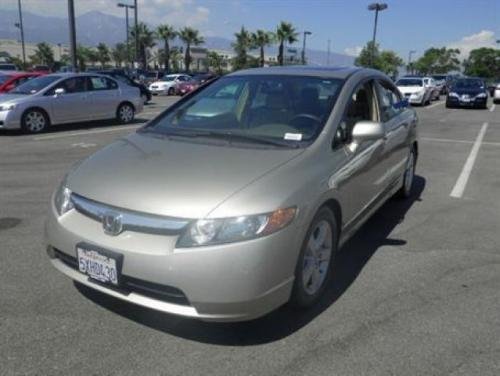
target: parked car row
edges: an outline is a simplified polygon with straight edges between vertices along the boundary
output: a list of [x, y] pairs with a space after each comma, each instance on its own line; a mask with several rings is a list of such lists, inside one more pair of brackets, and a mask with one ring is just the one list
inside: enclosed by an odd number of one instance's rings
[[143, 110], [143, 102], [139, 89], [123, 82], [104, 75], [85, 73], [62, 73], [45, 75], [30, 79], [4, 94], [0, 95], [0, 129], [21, 129], [28, 133], [39, 133], [44, 131], [51, 125], [85, 121], [108, 119], [116, 119], [123, 124], [132, 122], [136, 114]]
[[149, 89], [153, 95], [184, 95], [196, 89], [203, 84], [217, 77], [215, 74], [208, 73], [191, 76], [186, 74], [171, 74], [163, 76], [162, 78], [150, 84]]

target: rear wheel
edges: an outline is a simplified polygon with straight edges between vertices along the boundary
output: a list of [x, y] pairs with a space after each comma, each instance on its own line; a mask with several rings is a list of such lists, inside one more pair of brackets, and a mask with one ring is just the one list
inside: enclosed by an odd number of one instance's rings
[[118, 107], [116, 117], [118, 122], [125, 124], [132, 122], [134, 120], [135, 112], [135, 111], [132, 105], [128, 103], [123, 103]]
[[412, 148], [408, 158], [405, 170], [403, 177], [403, 185], [399, 192], [398, 191], [398, 196], [402, 198], [407, 198], [411, 196], [415, 172], [416, 162], [416, 155], [415, 148]]
[[294, 306], [303, 308], [311, 306], [319, 300], [323, 292], [331, 279], [331, 271], [335, 254], [336, 254], [338, 241], [338, 229], [335, 217], [330, 209], [326, 207], [322, 207], [317, 213], [312, 221], [307, 233], [296, 265], [295, 278], [291, 301]]
[[27, 133], [40, 133], [47, 129], [49, 125], [49, 119], [47, 115], [43, 111], [36, 109], [31, 109], [26, 111], [23, 116], [21, 122], [21, 126], [23, 131]]

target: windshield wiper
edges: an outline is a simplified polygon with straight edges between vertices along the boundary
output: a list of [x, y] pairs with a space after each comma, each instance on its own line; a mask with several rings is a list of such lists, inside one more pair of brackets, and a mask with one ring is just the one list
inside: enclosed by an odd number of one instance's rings
[[293, 143], [283, 140], [266, 138], [266, 137], [244, 134], [229, 132], [221, 132], [204, 130], [184, 129], [176, 129], [174, 130], [170, 129], [170, 130], [160, 132], [168, 136], [195, 137], [206, 137], [222, 139], [230, 141], [232, 140], [237, 141], [249, 141], [251, 142], [289, 148], [296, 148], [300, 147], [300, 143]]

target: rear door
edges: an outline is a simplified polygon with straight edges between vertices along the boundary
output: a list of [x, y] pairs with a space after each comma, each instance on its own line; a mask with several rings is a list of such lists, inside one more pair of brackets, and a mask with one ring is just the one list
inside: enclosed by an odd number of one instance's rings
[[119, 95], [118, 84], [113, 80], [107, 77], [99, 76], [89, 76], [90, 86], [90, 104], [91, 106], [93, 119], [105, 119], [114, 118], [119, 104]]
[[[78, 76], [66, 79], [60, 82], [51, 89], [45, 95], [51, 98], [52, 119], [53, 123], [62, 123], [69, 122], [88, 121], [92, 119], [91, 112], [89, 109], [89, 100], [88, 93], [89, 84], [87, 76]], [[65, 89], [63, 94], [55, 96], [55, 90], [59, 88]]]
[[408, 147], [407, 143], [409, 134], [411, 119], [409, 112], [406, 107], [398, 90], [389, 81], [381, 80], [377, 80], [376, 86], [380, 119], [384, 126], [386, 134], [384, 157], [385, 161], [383, 163], [386, 170], [381, 176], [378, 184], [382, 187], [386, 187], [396, 183], [398, 178], [401, 176], [405, 168], [408, 155]]

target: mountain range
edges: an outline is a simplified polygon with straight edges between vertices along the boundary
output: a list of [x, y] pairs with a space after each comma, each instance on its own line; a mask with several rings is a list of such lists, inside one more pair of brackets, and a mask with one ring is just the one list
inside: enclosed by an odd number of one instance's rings
[[[91, 11], [76, 17], [77, 43], [89, 46], [94, 46], [101, 42], [111, 46], [124, 40], [125, 28], [125, 23], [123, 18], [96, 11]], [[23, 20], [25, 39], [27, 43], [37, 43], [45, 41], [50, 43], [67, 45], [69, 41], [68, 21], [64, 18], [40, 15], [24, 11]], [[0, 39], [19, 39], [19, 31], [15, 24], [18, 20], [18, 12], [11, 10], [1, 10], [0, 15]], [[220, 37], [205, 37], [204, 47], [209, 49], [232, 50], [231, 46], [232, 40]], [[325, 65], [328, 59], [327, 52], [318, 50], [307, 49], [307, 56], [310, 64], [319, 65]], [[352, 65], [355, 58], [342, 54], [331, 52], [329, 60], [331, 65]], [[269, 54], [277, 54], [277, 47], [270, 47], [265, 51]]]

